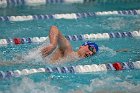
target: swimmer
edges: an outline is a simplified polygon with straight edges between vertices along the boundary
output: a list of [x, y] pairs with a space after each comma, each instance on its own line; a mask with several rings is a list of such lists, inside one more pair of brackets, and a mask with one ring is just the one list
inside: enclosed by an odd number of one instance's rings
[[[47, 60], [48, 64], [50, 61], [50, 63], [55, 62], [53, 63], [58, 63], [72, 61], [79, 59], [84, 58], [95, 55], [98, 52], [99, 48], [98, 50], [98, 45], [96, 43], [89, 41], [88, 41], [81, 45], [77, 51], [73, 51], [72, 46], [71, 47], [70, 43], [62, 34], [58, 29], [56, 26], [52, 26], [50, 29], [49, 38], [50, 43], [46, 45], [45, 43], [45, 47], [40, 46], [37, 50], [36, 52], [36, 49], [30, 52], [27, 55], [23, 56], [16, 55], [15, 62], [0, 62], [0, 66], [7, 65], [7, 66], [17, 64], [22, 64], [26, 62], [26, 60], [35, 59], [33, 58], [41, 60], [40, 59], [40, 54], [37, 54], [41, 52], [41, 53], [44, 58], [45, 59], [48, 55], [49, 60]], [[122, 49], [118, 50], [114, 50], [117, 52], [126, 52], [129, 50], [127, 49]], [[47, 41], [46, 43], [48, 43]], [[32, 65], [34, 65], [33, 63]]]
[[[98, 45], [96, 43], [89, 41], [85, 42], [84, 44], [80, 46], [78, 50], [76, 51], [73, 50], [71, 45], [70, 43], [62, 34], [58, 29], [56, 26], [51, 26], [49, 34], [50, 44], [42, 48], [41, 51], [43, 57], [47, 57], [48, 55], [52, 54], [50, 58], [53, 61], [51, 62], [56, 62], [57, 60], [64, 59], [68, 56], [70, 56], [71, 59], [75, 58], [75, 56], [79, 57], [80, 58], [84, 58], [95, 55], [98, 51]], [[52, 53], [53, 51], [53, 55]]]

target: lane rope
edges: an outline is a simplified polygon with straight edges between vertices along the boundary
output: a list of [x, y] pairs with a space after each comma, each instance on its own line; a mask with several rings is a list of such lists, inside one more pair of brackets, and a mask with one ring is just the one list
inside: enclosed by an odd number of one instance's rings
[[79, 65], [75, 66], [63, 67], [49, 67], [34, 69], [35, 68], [31, 69], [25, 69], [19, 70], [9, 71], [3, 72], [5, 71], [0, 71], [0, 79], [9, 79], [13, 77], [19, 77], [28, 75], [38, 73], [89, 73], [93, 72], [106, 71], [116, 71], [127, 70], [140, 69], [140, 61], [135, 61], [137, 62], [116, 62], [112, 63], [102, 64], [96, 65], [98, 64], [86, 65]]
[[[77, 35], [67, 35], [65, 36], [67, 40], [72, 41], [88, 40], [104, 40], [114, 38], [125, 38], [127, 37], [131, 38], [135, 38], [139, 39], [140, 37], [140, 29], [139, 31], [125, 32], [114, 32], [106, 33], [102, 33], [92, 34], [94, 33], [89, 34], [85, 34], [81, 35], [83, 34]], [[12, 38], [4, 39], [0, 39], [0, 46], [4, 46], [10, 44], [16, 44], [14, 45], [24, 44], [39, 43], [44, 42], [48, 39], [50, 38], [46, 37], [29, 37], [27, 38], [16, 38], [10, 39]]]
[[29, 15], [15, 16], [0, 16], [0, 21], [25, 21], [34, 20], [38, 20], [53, 19], [77, 19], [82, 18], [93, 17], [97, 16], [110, 15], [138, 15], [140, 14], [140, 10], [125, 10], [121, 11], [110, 11], [96, 12], [79, 13], [74, 13], [60, 14], [51, 14], [47, 15], [49, 14], [43, 15], [44, 14], [40, 15]]
[[72, 3], [88, 3], [92, 2], [97, 3], [118, 3], [123, 2], [127, 3], [134, 2], [138, 2], [138, 0], [0, 0], [0, 7], [4, 8], [8, 6], [15, 6], [24, 5], [33, 6], [44, 5], [49, 4], [64, 3], [69, 3], [67, 4]]

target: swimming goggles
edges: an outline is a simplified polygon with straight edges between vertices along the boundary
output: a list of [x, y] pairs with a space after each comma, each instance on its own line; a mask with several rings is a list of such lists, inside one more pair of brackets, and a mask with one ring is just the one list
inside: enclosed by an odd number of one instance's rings
[[[88, 45], [88, 49], [92, 52], [92, 55], [90, 55], [86, 54], [85, 57], [88, 57], [93, 55], [97, 53], [93, 50], [96, 49], [92, 46]], [[86, 46], [85, 44], [84, 46]]]

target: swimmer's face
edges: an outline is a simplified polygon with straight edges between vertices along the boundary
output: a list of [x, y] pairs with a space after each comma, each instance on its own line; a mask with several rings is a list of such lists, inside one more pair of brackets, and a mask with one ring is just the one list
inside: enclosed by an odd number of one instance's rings
[[88, 57], [94, 55], [96, 53], [96, 49], [95, 48], [88, 45], [83, 45], [85, 46], [80, 46], [79, 50], [81, 51], [82, 57]]

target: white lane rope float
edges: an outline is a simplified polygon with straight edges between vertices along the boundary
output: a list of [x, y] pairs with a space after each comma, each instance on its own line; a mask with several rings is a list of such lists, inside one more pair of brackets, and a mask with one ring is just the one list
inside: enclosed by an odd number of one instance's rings
[[[72, 41], [88, 40], [104, 40], [114, 38], [127, 38], [125, 37], [134, 38], [138, 38], [139, 40], [140, 36], [140, 29], [139, 31], [125, 32], [116, 32], [106, 33], [102, 33], [92, 34], [94, 33], [90, 34], [86, 34], [80, 35], [82, 34], [78, 35], [67, 35], [65, 36], [67, 40]], [[0, 46], [3, 46], [11, 44], [19, 45], [20, 44], [24, 44], [39, 43], [44, 42], [49, 38], [47, 37], [30, 37], [26, 38], [15, 38], [11, 39], [13, 38], [4, 39], [0, 39]]]
[[34, 69], [35, 68], [31, 69], [24, 69], [20, 70], [8, 71], [0, 71], [0, 79], [9, 79], [13, 77], [19, 77], [28, 75], [38, 73], [89, 73], [93, 72], [106, 71], [116, 71], [127, 70], [140, 69], [140, 61], [135, 61], [137, 62], [117, 62], [104, 64], [100, 64], [96, 65], [98, 64], [86, 65], [79, 65], [75, 66], [63, 67], [49, 67]]
[[0, 7], [4, 8], [8, 6], [13, 6], [26, 5], [31, 6], [35, 5], [33, 6], [42, 5], [50, 4], [63, 3], [69, 3], [67, 4], [72, 3], [88, 3], [92, 2], [97, 3], [118, 3], [123, 2], [127, 3], [130, 2], [128, 3], [134, 2], [138, 2], [138, 0], [0, 0]]
[[125, 10], [121, 11], [110, 11], [96, 12], [92, 12], [78, 13], [74, 13], [60, 14], [48, 14], [42, 15], [44, 14], [38, 15], [29, 15], [15, 16], [0, 16], [0, 21], [24, 21], [35, 20], [39, 20], [43, 19], [41, 20], [52, 19], [76, 19], [90, 17], [100, 16], [107, 15], [138, 15], [140, 14], [140, 10]]

